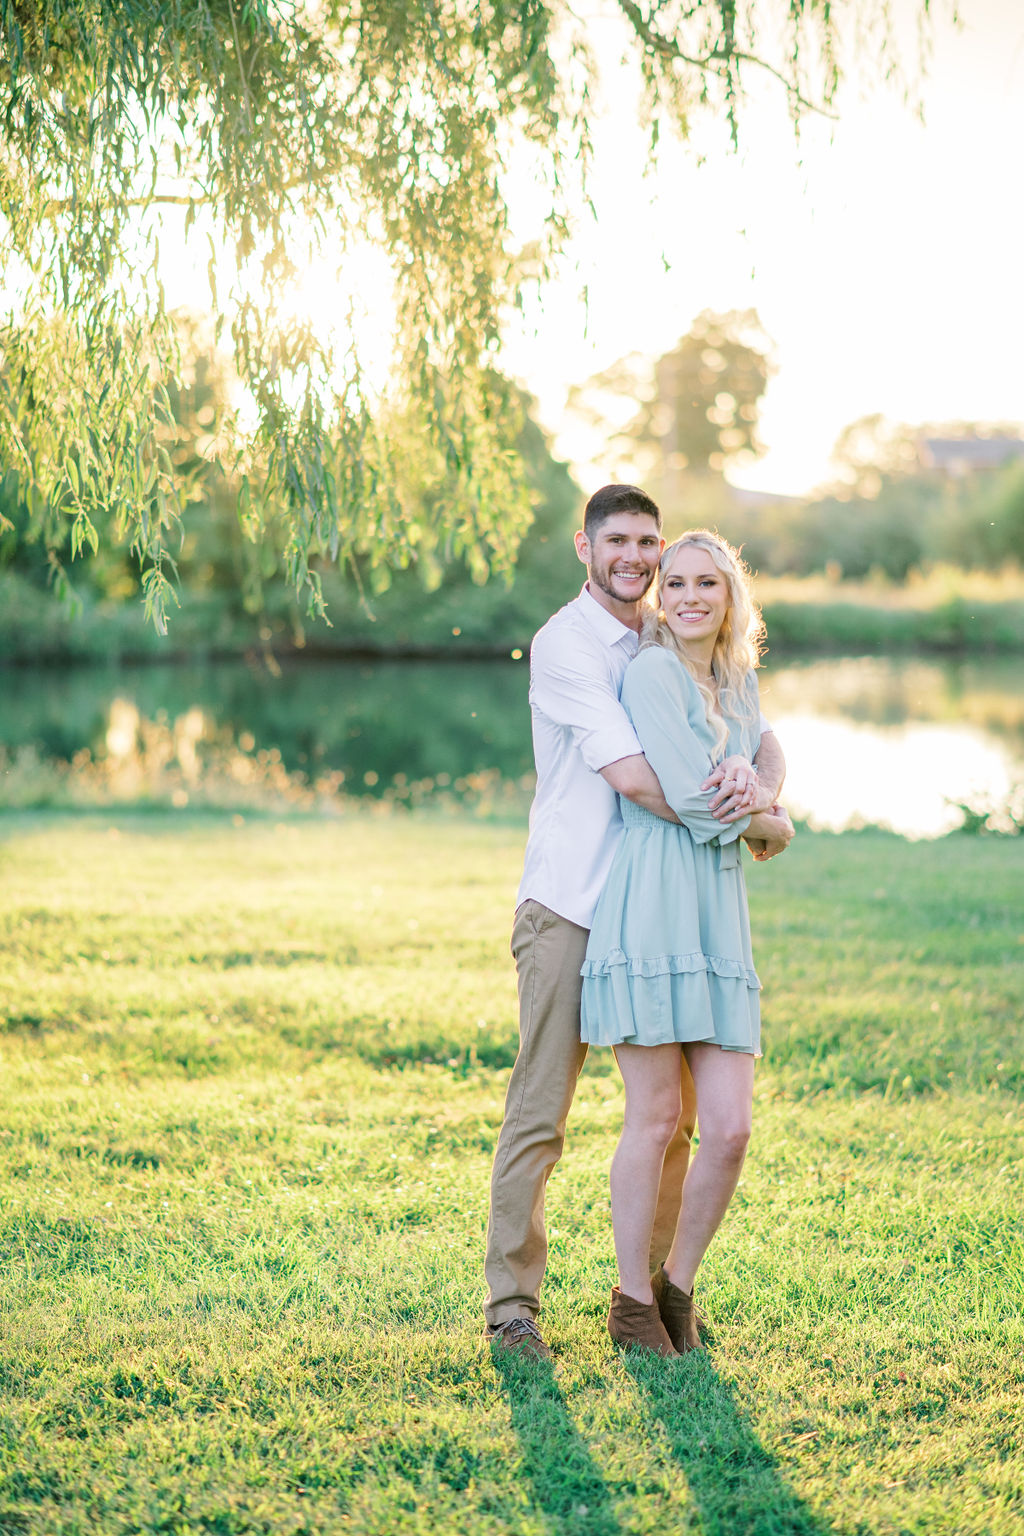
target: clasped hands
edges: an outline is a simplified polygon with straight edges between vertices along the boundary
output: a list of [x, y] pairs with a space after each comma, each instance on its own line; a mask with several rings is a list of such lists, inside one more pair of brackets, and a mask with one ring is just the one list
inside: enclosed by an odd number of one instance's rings
[[786, 850], [794, 834], [793, 824], [787, 812], [762, 788], [755, 766], [742, 756], [734, 755], [724, 759], [701, 785], [702, 791], [717, 790], [709, 802], [709, 809], [716, 818], [727, 825], [749, 814], [751, 821], [744, 835], [755, 861], [763, 862]]

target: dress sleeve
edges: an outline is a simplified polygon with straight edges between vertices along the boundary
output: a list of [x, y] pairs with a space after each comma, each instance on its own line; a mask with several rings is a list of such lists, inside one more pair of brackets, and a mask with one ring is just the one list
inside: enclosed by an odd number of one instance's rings
[[531, 702], [554, 723], [568, 729], [588, 768], [595, 772], [623, 758], [641, 754], [642, 748], [628, 716], [620, 701], [610, 674], [601, 671], [585, 653], [568, 655], [546, 636], [536, 638], [531, 653]]
[[723, 845], [736, 841], [749, 824], [749, 816], [728, 824], [717, 821], [707, 807], [714, 791], [701, 791], [699, 786], [713, 769], [707, 745], [699, 739], [693, 724], [703, 721], [703, 704], [697, 687], [681, 663], [667, 651], [653, 647], [643, 652], [627, 669], [622, 696], [647, 759], [659, 779], [666, 800], [697, 844], [716, 840]]

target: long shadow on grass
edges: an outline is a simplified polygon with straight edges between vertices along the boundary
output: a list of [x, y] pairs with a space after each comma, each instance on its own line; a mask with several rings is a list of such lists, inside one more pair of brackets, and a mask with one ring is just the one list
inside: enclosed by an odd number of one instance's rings
[[510, 1407], [511, 1424], [522, 1443], [525, 1473], [532, 1483], [535, 1503], [549, 1519], [567, 1523], [567, 1527], [585, 1529], [588, 1536], [621, 1536], [622, 1529], [614, 1515], [610, 1490], [573, 1422], [563, 1396], [555, 1381], [553, 1363], [546, 1361], [523, 1361], [495, 1354], [493, 1367], [502, 1381]]
[[646, 1425], [659, 1425], [670, 1453], [683, 1471], [692, 1497], [697, 1528], [703, 1536], [833, 1536], [834, 1528], [808, 1509], [792, 1490], [775, 1458], [762, 1447], [733, 1387], [719, 1376], [708, 1354], [696, 1351], [682, 1361], [666, 1362], [626, 1354], [624, 1364], [635, 1384]]

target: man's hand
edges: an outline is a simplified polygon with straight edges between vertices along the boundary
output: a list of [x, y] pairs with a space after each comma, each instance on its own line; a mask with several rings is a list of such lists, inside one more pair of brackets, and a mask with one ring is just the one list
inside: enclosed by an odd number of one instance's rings
[[744, 836], [756, 861], [764, 862], [785, 851], [795, 834], [793, 823], [784, 808], [777, 804], [768, 812], [754, 814]]

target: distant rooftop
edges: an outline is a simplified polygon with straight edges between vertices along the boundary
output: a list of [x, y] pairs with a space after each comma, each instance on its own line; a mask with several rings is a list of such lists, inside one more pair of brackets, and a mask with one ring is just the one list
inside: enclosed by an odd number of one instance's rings
[[953, 476], [961, 476], [975, 471], [996, 469], [1013, 460], [1024, 458], [1024, 438], [1003, 435], [988, 437], [966, 437], [962, 438], [920, 437], [917, 442], [918, 457], [922, 468]]
[[807, 499], [803, 497], [748, 489], [734, 486], [727, 482], [732, 503], [739, 506], [752, 507], [787, 504], [795, 505]]

